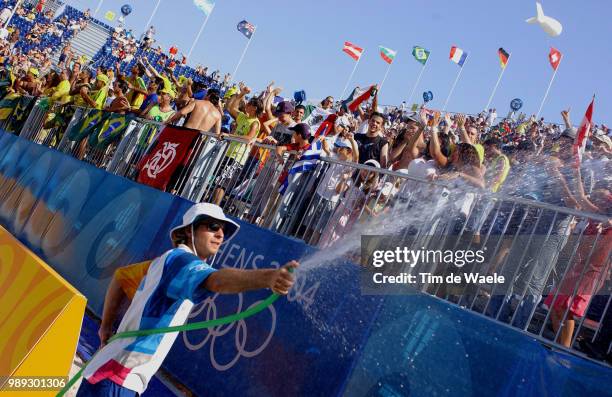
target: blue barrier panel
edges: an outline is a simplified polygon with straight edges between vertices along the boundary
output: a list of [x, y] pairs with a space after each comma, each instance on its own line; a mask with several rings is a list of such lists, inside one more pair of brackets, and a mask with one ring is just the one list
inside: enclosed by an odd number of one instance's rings
[[[608, 368], [570, 355], [547, 349], [527, 335], [429, 296], [400, 296], [380, 297], [362, 296], [359, 289], [359, 268], [350, 262], [298, 270], [296, 285], [288, 296], [257, 316], [211, 330], [194, 331], [180, 335], [164, 364], [165, 368], [198, 395], [231, 396], [309, 396], [351, 395], [383, 396], [406, 395], [498, 396], [535, 395], [612, 395], [612, 371]], [[0, 131], [0, 223], [86, 295], [91, 309], [100, 315], [106, 289], [114, 270], [120, 266], [152, 258], [171, 248], [167, 233], [180, 219], [190, 202], [110, 174], [58, 152]], [[236, 267], [248, 269], [273, 267], [314, 252], [313, 248], [299, 241], [241, 222], [241, 232], [225, 246], [215, 259], [215, 267]], [[246, 294], [212, 296], [192, 310], [192, 322], [228, 315], [245, 309], [268, 296], [269, 292], [260, 291]]]

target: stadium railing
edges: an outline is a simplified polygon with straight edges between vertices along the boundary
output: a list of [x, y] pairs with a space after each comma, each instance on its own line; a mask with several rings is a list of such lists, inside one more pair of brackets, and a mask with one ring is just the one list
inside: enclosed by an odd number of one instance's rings
[[[542, 302], [554, 302], [563, 309], [558, 320], [563, 324], [574, 317], [575, 327], [569, 351], [587, 357], [578, 349], [583, 341], [594, 341], [603, 329], [602, 319], [612, 303], [608, 278], [611, 256], [601, 257], [599, 249], [612, 237], [594, 226], [609, 220], [605, 217], [522, 198], [465, 189], [445, 183], [417, 179], [403, 173], [322, 157], [312, 169], [302, 172], [296, 153], [286, 152], [280, 157], [273, 146], [256, 143], [250, 145], [231, 137], [220, 139], [212, 133], [201, 132], [195, 144], [190, 162], [177, 173], [166, 191], [196, 202], [220, 199], [225, 212], [235, 217], [324, 248], [346, 245], [346, 254], [356, 253], [361, 235], [390, 235], [414, 249], [438, 250], [485, 249], [487, 259], [480, 267], [456, 268], [437, 262], [428, 270], [443, 277], [453, 271], [477, 272], [483, 275], [500, 274], [509, 281], [502, 284], [449, 285], [422, 283], [419, 290], [516, 329], [559, 349], [565, 349], [555, 342], [562, 331], [551, 327], [551, 312]], [[90, 109], [58, 104], [49, 104], [46, 98], [38, 98], [21, 126], [8, 130], [28, 140], [53, 148], [115, 174], [137, 180], [139, 164], [163, 128], [163, 123], [131, 117], [123, 131], [101, 148], [91, 145], [86, 138], [69, 133], [76, 124], [92, 114]], [[348, 190], [344, 197], [333, 192], [331, 181], [344, 181]], [[0, 126], [6, 130], [18, 115], [14, 114]], [[416, 267], [405, 266], [402, 270], [408, 274], [416, 272]], [[89, 132], [96, 135], [102, 126]], [[281, 195], [286, 177], [289, 181]]]

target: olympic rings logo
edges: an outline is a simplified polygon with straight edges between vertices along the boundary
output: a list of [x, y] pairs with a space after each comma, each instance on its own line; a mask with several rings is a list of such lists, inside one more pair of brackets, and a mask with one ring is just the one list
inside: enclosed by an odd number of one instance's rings
[[[245, 319], [228, 324], [207, 329], [205, 338], [197, 342], [193, 340], [194, 332], [182, 332], [183, 341], [186, 347], [192, 351], [199, 350], [209, 342], [209, 354], [212, 367], [219, 371], [225, 371], [233, 367], [242, 358], [254, 358], [264, 351], [271, 341], [276, 328], [277, 318], [277, 313], [274, 306], [270, 305], [267, 309], [270, 317], [270, 327], [266, 335], [256, 348], [250, 350], [246, 348], [249, 335]], [[313, 302], [320, 284], [318, 281], [308, 289], [305, 277], [297, 277], [294, 285], [287, 296], [287, 301], [300, 303], [306, 310]], [[203, 318], [198, 321], [206, 321], [213, 320], [219, 317], [216, 300], [219, 294], [215, 294], [194, 307], [187, 319], [193, 319], [203, 314]], [[219, 340], [231, 341], [231, 336], [227, 336], [234, 329], [235, 354], [228, 362], [222, 362], [215, 356], [215, 349]], [[235, 313], [247, 310], [262, 301], [253, 302], [249, 307], [245, 307], [243, 292], [232, 296], [238, 299]], [[261, 313], [258, 316], [259, 321], [263, 322], [262, 316], [266, 315]]]
[[[257, 356], [269, 345], [276, 327], [276, 319], [277, 315], [274, 306], [270, 305], [268, 309], [271, 318], [269, 331], [262, 343], [256, 348], [250, 351], [246, 349], [248, 334], [247, 326], [244, 319], [229, 324], [206, 329], [207, 334], [205, 338], [199, 342], [195, 343], [188, 339], [189, 332], [183, 332], [183, 340], [187, 348], [193, 351], [202, 348], [206, 343], [210, 341], [210, 346], [209, 350], [211, 363], [214, 368], [219, 371], [225, 371], [231, 368], [238, 362], [241, 357], [250, 358]], [[236, 353], [232, 359], [225, 363], [220, 363], [215, 356], [215, 346], [218, 339], [222, 339], [226, 335], [235, 328], [234, 340], [236, 349]], [[205, 312], [204, 322], [218, 318], [217, 307], [215, 301], [219, 294], [216, 294], [194, 307], [188, 318], [191, 319], [196, 317]], [[244, 298], [242, 293], [235, 295], [238, 299], [238, 303], [236, 313], [243, 312]], [[248, 310], [262, 301], [257, 301], [244, 310]]]

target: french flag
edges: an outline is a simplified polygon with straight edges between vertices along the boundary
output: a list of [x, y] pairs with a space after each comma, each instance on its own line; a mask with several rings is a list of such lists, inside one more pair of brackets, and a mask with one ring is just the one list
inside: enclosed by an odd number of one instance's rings
[[463, 50], [455, 46], [452, 46], [450, 52], [450, 60], [454, 62], [460, 66], [464, 66], [463, 65], [467, 58], [468, 53], [463, 51]]

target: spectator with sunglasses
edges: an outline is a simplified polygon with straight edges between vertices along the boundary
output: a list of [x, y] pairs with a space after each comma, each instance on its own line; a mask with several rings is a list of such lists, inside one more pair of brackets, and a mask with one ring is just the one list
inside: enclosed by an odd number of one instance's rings
[[214, 269], [208, 260], [216, 255], [222, 244], [236, 235], [240, 226], [225, 216], [221, 208], [209, 203], [200, 203], [192, 206], [183, 216], [182, 223], [170, 230], [170, 238], [174, 247], [152, 261], [118, 269], [108, 288], [105, 300], [102, 321], [99, 332], [102, 347], [87, 366], [77, 396], [133, 396], [144, 393], [149, 381], [161, 365], [177, 337], [178, 332], [121, 339], [106, 344], [112, 333], [112, 326], [123, 303], [129, 301], [129, 306], [117, 330], [119, 332], [168, 327], [185, 324], [192, 307], [217, 293], [226, 294], [269, 288], [276, 294], [286, 295], [294, 283], [294, 278], [290, 271], [298, 266], [297, 261], [290, 261], [281, 268], [248, 270], [230, 268]]

